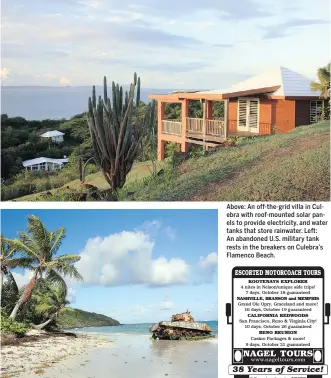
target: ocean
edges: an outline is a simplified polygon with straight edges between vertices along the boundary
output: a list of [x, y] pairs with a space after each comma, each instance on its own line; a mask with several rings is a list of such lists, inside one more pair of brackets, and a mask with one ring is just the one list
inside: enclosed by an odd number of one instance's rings
[[[10, 117], [22, 117], [28, 120], [59, 119], [69, 119], [75, 115], [83, 113], [87, 110], [88, 98], [92, 92], [92, 86], [67, 86], [63, 87], [21, 86], [1, 86], [1, 114], [6, 114]], [[161, 89], [141, 88], [141, 100], [145, 102], [149, 102], [148, 95], [153, 94], [169, 93], [172, 89]], [[103, 95], [103, 86], [96, 86], [96, 95]], [[108, 89], [109, 94], [112, 92]]]
[[[74, 356], [65, 360], [46, 369], [39, 369], [38, 373], [40, 378], [79, 378], [84, 377], [107, 378], [126, 378], [130, 377], [139, 378], [162, 378], [166, 377], [195, 378], [218, 378], [218, 341], [216, 337], [193, 342], [189, 341], [169, 340], [152, 340], [148, 331], [149, 323], [143, 324], [132, 324], [110, 327], [100, 327], [80, 329], [76, 332], [93, 333], [101, 333], [112, 341], [108, 347], [94, 348], [84, 353], [77, 352]], [[208, 322], [216, 331], [218, 322]], [[33, 374], [27, 372], [21, 378], [30, 378]]]
[[[149, 328], [155, 323], [142, 323], [140, 324], [129, 324], [117, 326], [94, 327], [82, 328], [76, 328], [71, 331], [82, 333], [95, 333], [102, 334], [125, 335], [151, 335]], [[217, 336], [218, 330], [218, 321], [201, 321], [204, 323], [208, 324], [212, 330], [212, 334]]]

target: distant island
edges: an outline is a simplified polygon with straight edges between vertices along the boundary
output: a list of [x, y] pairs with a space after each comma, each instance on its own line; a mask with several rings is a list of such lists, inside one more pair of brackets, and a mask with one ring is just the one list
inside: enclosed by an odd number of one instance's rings
[[116, 326], [120, 325], [120, 322], [110, 317], [92, 312], [89, 312], [78, 309], [71, 309], [74, 311], [68, 311], [60, 315], [57, 320], [57, 323], [60, 328], [68, 329], [77, 328], [93, 327], [112, 326]]

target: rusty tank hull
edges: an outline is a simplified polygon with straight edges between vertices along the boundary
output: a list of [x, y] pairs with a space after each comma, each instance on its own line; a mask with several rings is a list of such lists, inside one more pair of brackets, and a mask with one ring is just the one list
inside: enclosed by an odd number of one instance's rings
[[178, 340], [182, 340], [197, 339], [213, 337], [215, 336], [211, 335], [212, 330], [207, 324], [193, 321], [163, 321], [153, 325], [149, 330], [152, 334], [152, 339]]

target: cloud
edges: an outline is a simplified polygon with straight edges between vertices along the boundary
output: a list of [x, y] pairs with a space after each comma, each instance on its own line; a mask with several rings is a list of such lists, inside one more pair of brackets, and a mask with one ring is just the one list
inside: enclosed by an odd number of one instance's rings
[[165, 301], [161, 303], [160, 308], [160, 310], [169, 310], [173, 309], [174, 305], [174, 303], [173, 302], [169, 300], [165, 300]]
[[164, 229], [164, 233], [168, 236], [168, 238], [174, 241], [176, 238], [176, 232], [172, 227], [168, 226], [167, 225]]
[[[203, 11], [211, 11], [223, 18], [238, 19], [248, 19], [268, 16], [270, 13], [263, 9], [261, 9], [261, 4], [254, 0], [235, 0], [231, 1], [225, 0], [209, 0], [199, 1], [183, 0], [179, 1], [175, 0], [169, 0], [166, 2], [151, 0], [139, 0], [139, 11], [144, 12], [147, 16], [168, 17], [175, 19], [180, 19], [183, 14], [187, 16]], [[132, 2], [130, 0], [122, 1], [116, 0], [114, 6], [125, 8]]]
[[59, 81], [61, 85], [62, 84], [65, 85], [69, 85], [71, 84], [71, 80], [65, 76], [62, 76]]
[[[143, 13], [146, 18], [157, 17], [162, 17], [176, 19], [180, 19], [184, 15], [189, 16], [204, 11], [210, 11], [218, 15], [223, 18], [235, 19], [242, 20], [269, 16], [270, 14], [263, 2], [259, 2], [255, 0], [235, 0], [231, 1], [225, 0], [206, 0], [202, 1], [183, 0], [179, 1], [175, 0], [169, 0], [166, 2], [151, 0], [139, 0], [139, 4], [132, 4], [131, 0], [111, 0], [111, 7], [114, 13], [124, 12], [123, 13], [129, 13], [128, 8], [135, 12]], [[92, 1], [76, 0], [78, 8], [84, 6], [86, 12], [108, 12], [109, 8], [109, 1]], [[262, 8], [264, 4], [265, 9]]]
[[46, 73], [42, 74], [39, 74], [35, 76], [38, 78], [49, 80], [53, 80], [56, 79], [56, 76], [52, 74]]
[[6, 80], [7, 79], [9, 75], [10, 69], [6, 68], [1, 68], [1, 78], [2, 80]]
[[145, 313], [150, 312], [150, 311], [153, 306], [154, 305], [143, 306], [139, 306], [137, 305], [132, 307], [128, 310], [131, 312], [136, 313]]
[[228, 44], [216, 43], [218, 44], [213, 44], [213, 47], [222, 48], [229, 48], [234, 46], [236, 44]]
[[155, 231], [159, 231], [163, 225], [163, 222], [159, 220], [149, 220], [151, 221], [146, 221], [142, 224], [141, 229], [144, 230], [148, 233], [155, 232]]
[[175, 304], [166, 296], [164, 301], [162, 303], [145, 305], [137, 305], [133, 306], [128, 309], [130, 312], [139, 313], [155, 312], [159, 310], [170, 310], [174, 308]]
[[174, 229], [170, 226], [165, 224], [165, 222], [160, 220], [153, 220], [149, 221], [145, 221], [140, 228], [148, 234], [154, 237], [158, 236], [159, 234], [163, 234], [167, 236], [170, 240], [174, 241], [176, 238], [176, 230]]
[[168, 260], [164, 257], [160, 257], [152, 262], [150, 278], [150, 284], [157, 286], [160, 286], [176, 284], [184, 284], [188, 282], [189, 276], [189, 265], [183, 260], [179, 258], [173, 258]]
[[27, 284], [31, 279], [33, 275], [33, 271], [25, 269], [22, 273], [19, 273], [12, 271], [12, 275], [13, 275], [15, 280], [18, 287], [19, 288], [21, 288]]
[[293, 19], [283, 23], [275, 25], [269, 25], [262, 28], [267, 31], [266, 32], [263, 37], [263, 39], [273, 39], [286, 37], [292, 34], [297, 31], [301, 28], [308, 26], [315, 25], [328, 24], [329, 22], [328, 20], [318, 19]]
[[196, 283], [205, 283], [212, 282], [213, 277], [216, 272], [217, 272], [218, 260], [218, 256], [216, 252], [215, 252], [208, 254], [207, 257], [200, 257], [200, 259], [197, 265], [197, 273], [198, 277], [196, 281]]
[[72, 288], [69, 287], [67, 291], [67, 300], [72, 304], [74, 304], [76, 300], [76, 290]]
[[104, 237], [98, 237], [88, 240], [83, 251], [80, 255], [82, 259], [75, 265], [82, 275], [86, 284], [92, 284], [108, 286], [136, 284], [140, 284], [150, 286], [164, 286], [178, 284], [184, 284], [188, 283], [190, 267], [182, 258], [174, 258], [168, 259], [162, 256], [155, 259], [152, 256], [155, 242], [151, 240], [150, 235], [142, 231], [137, 230], [135, 231], [125, 231]]

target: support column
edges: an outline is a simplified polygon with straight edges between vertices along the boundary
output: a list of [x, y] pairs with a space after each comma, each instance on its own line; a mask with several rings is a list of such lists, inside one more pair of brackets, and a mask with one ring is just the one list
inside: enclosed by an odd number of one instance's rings
[[229, 101], [230, 100], [226, 99], [224, 101], [224, 121], [225, 137], [226, 138], [228, 137], [229, 121], [228, 122], [229, 106]]
[[[206, 130], [206, 119], [208, 119], [207, 114], [208, 116], [208, 102], [209, 101], [205, 100], [203, 102], [203, 127], [202, 131], [203, 141], [205, 144]], [[204, 151], [207, 151], [207, 147], [204, 143], [203, 147]]]
[[189, 115], [189, 101], [188, 99], [184, 99], [182, 102], [181, 127], [182, 128], [181, 131], [182, 131], [181, 136], [182, 134], [181, 141], [181, 152], [183, 152], [187, 153], [188, 151], [188, 144], [186, 141], [186, 135], [187, 119]]
[[162, 121], [164, 120], [165, 110], [165, 103], [161, 101], [158, 101], [158, 113], [157, 111], [158, 117], [158, 133], [157, 131], [158, 144], [157, 157], [158, 161], [164, 160], [164, 145], [165, 143], [163, 139], [162, 141]]
[[213, 102], [210, 100], [206, 100], [207, 105], [206, 110], [206, 114], [207, 112], [206, 117], [207, 119], [212, 120], [213, 118]]
[[158, 161], [163, 161], [165, 157], [165, 141], [161, 139], [158, 138], [157, 156], [157, 158]]

